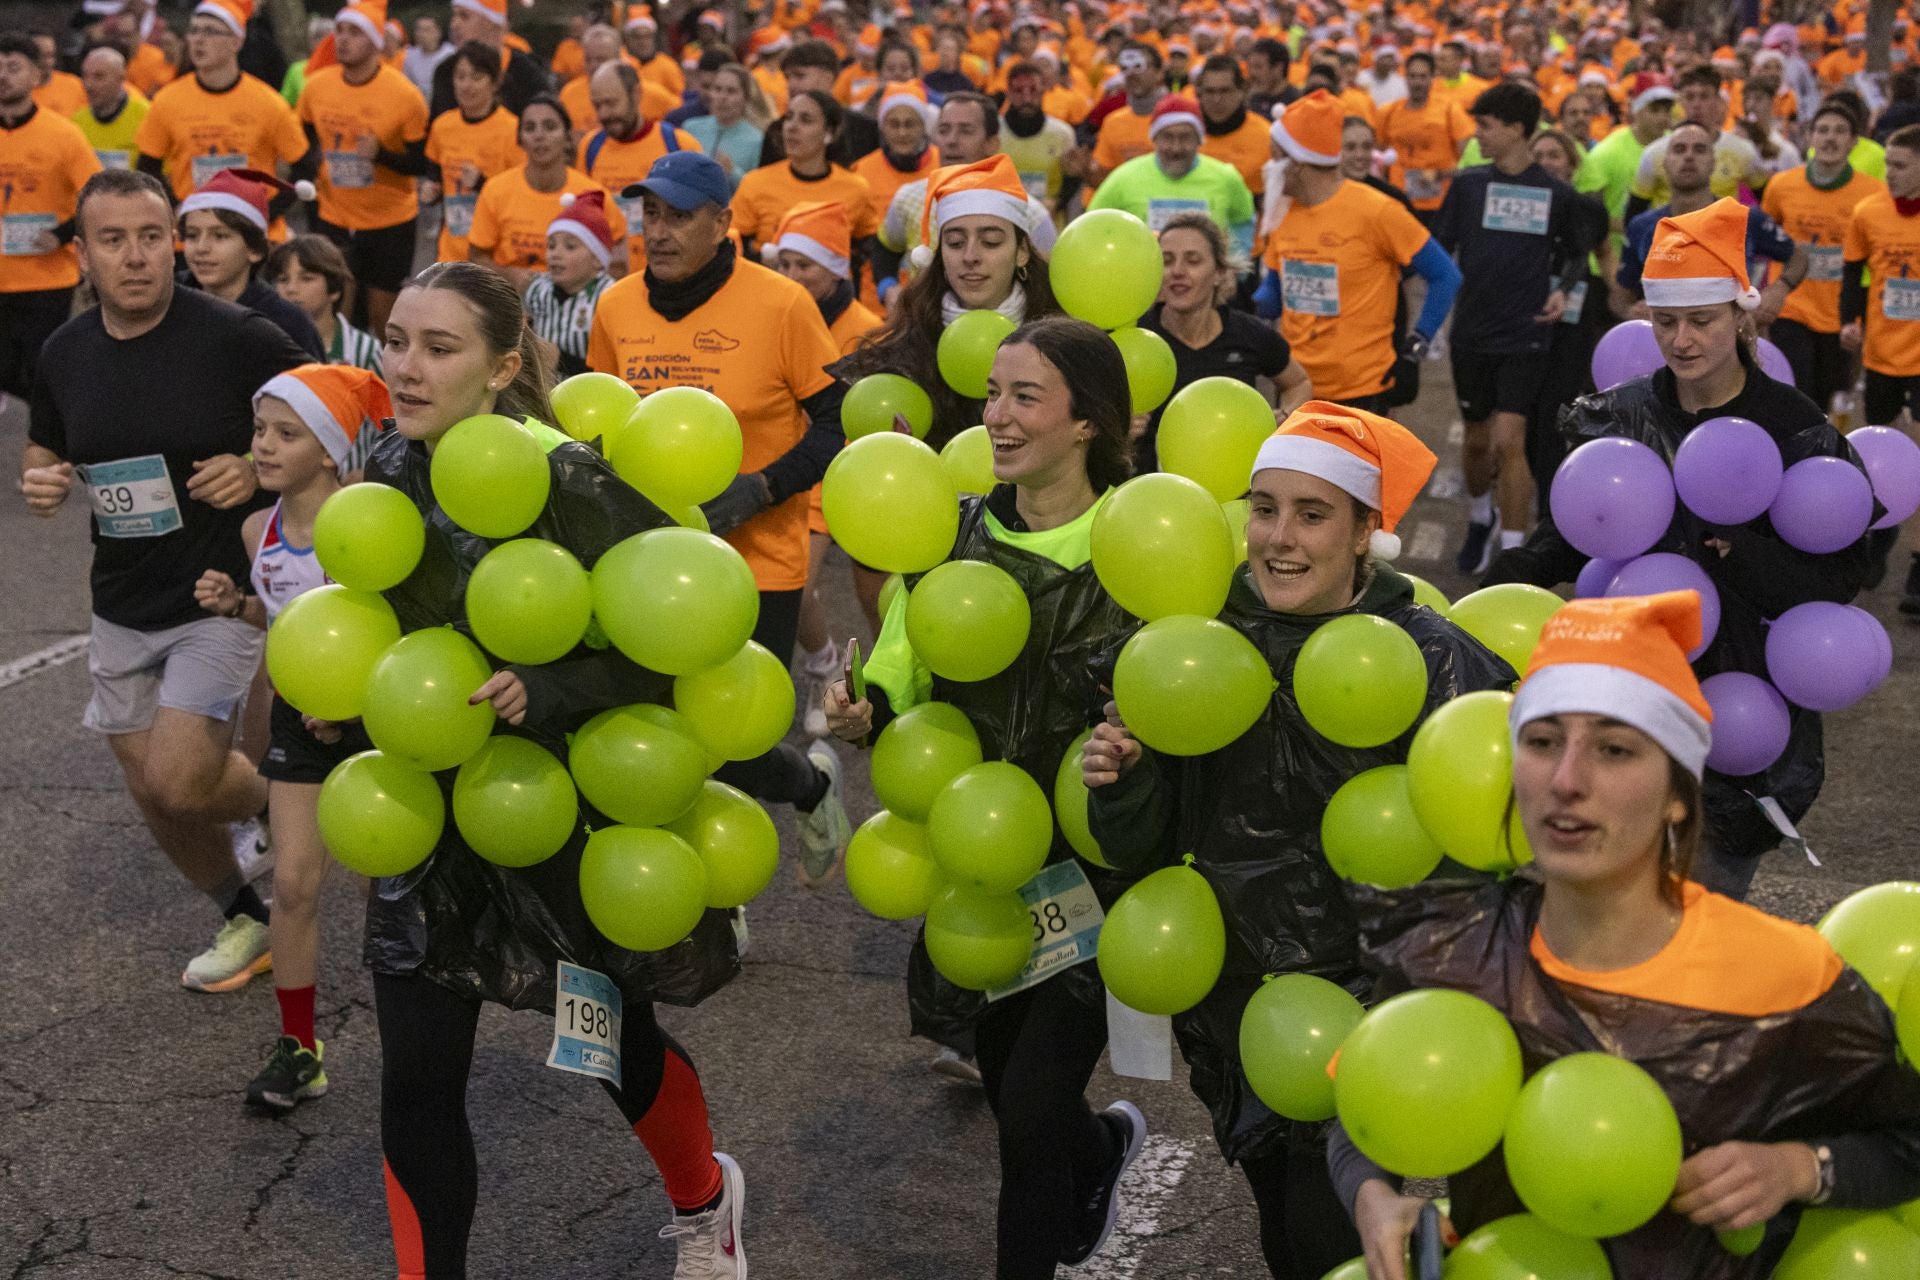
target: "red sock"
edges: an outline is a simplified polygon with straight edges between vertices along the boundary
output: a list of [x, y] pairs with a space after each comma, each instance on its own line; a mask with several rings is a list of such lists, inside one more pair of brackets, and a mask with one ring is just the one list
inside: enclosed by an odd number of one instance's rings
[[293, 1037], [307, 1050], [316, 1050], [315, 1027], [315, 987], [311, 985], [299, 988], [275, 987], [282, 1018], [282, 1034]]
[[[383, 1160], [383, 1172], [393, 1241], [400, 1280], [425, 1280], [426, 1270], [422, 1226], [410, 1198], [395, 1176], [389, 1164]], [[313, 988], [305, 988], [310, 995]]]
[[648, 1112], [632, 1126], [659, 1169], [670, 1201], [679, 1210], [699, 1210], [721, 1193], [722, 1173], [714, 1157], [707, 1107], [699, 1079], [688, 1062], [670, 1050], [666, 1054], [661, 1085]]

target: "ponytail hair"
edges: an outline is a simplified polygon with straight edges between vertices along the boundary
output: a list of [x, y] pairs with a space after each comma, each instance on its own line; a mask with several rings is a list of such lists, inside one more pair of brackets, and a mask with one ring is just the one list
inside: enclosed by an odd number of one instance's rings
[[497, 359], [510, 351], [519, 351], [522, 366], [511, 384], [496, 396], [496, 412], [513, 418], [530, 417], [549, 424], [554, 416], [547, 392], [552, 381], [542, 352], [527, 319], [519, 294], [502, 274], [478, 262], [437, 262], [416, 275], [406, 287], [449, 290], [467, 301], [477, 313], [481, 335]]

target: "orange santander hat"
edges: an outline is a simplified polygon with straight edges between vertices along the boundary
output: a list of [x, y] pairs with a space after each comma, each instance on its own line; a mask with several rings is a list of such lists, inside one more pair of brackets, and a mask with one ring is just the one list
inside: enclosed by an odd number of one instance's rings
[[336, 13], [334, 22], [351, 24], [360, 30], [378, 46], [384, 44], [384, 31], [386, 20], [386, 0], [353, 0]]
[[343, 468], [358, 435], [368, 421], [376, 424], [393, 414], [387, 387], [378, 375], [349, 365], [305, 364], [276, 375], [261, 386], [252, 397], [256, 410], [261, 399], [270, 396], [284, 401], [319, 440], [338, 468]]
[[924, 271], [930, 264], [940, 226], [950, 219], [970, 215], [988, 215], [1005, 220], [1022, 233], [1030, 233], [1028, 195], [1012, 159], [1002, 152], [973, 163], [936, 169], [928, 178], [922, 213], [922, 243], [913, 250], [914, 267]]
[[508, 14], [506, 0], [452, 0], [452, 7], [462, 9], [482, 17], [503, 28], [508, 25]]
[[779, 223], [774, 240], [766, 247], [774, 257], [781, 251], [795, 252], [813, 261], [842, 279], [850, 279], [851, 253], [851, 227], [844, 205], [837, 201], [805, 202], [790, 209]]
[[1640, 597], [1582, 598], [1566, 604], [1547, 620], [1509, 713], [1515, 740], [1525, 723], [1567, 712], [1614, 718], [1647, 734], [1698, 779], [1710, 750], [1712, 713], [1686, 655], [1701, 642], [1701, 622], [1699, 593], [1689, 590]]
[[1436, 457], [1408, 428], [1383, 416], [1326, 401], [1312, 400], [1295, 409], [1259, 449], [1251, 472], [1273, 469], [1295, 470], [1323, 479], [1381, 514], [1381, 528], [1373, 534], [1370, 549], [1377, 560], [1393, 560], [1400, 554], [1400, 540], [1393, 530], [1424, 486], [1436, 464]]
[[1659, 223], [1643, 270], [1643, 295], [1649, 307], [1682, 308], [1732, 302], [1749, 311], [1758, 306], [1759, 294], [1750, 283], [1746, 256], [1748, 209], [1732, 198], [1722, 198], [1707, 207], [1691, 213], [1663, 218]]
[[229, 28], [234, 36], [244, 39], [253, 8], [252, 0], [201, 0], [192, 11], [194, 16], [206, 15], [214, 18]]
[[1342, 128], [1347, 111], [1345, 104], [1321, 88], [1285, 107], [1270, 129], [1271, 137], [1293, 160], [1303, 164], [1324, 167], [1338, 166], [1340, 160]]

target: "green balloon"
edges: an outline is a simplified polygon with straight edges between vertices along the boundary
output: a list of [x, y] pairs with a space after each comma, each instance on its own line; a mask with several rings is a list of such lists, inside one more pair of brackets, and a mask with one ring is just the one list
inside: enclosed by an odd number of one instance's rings
[[1716, 1233], [1721, 1247], [1729, 1253], [1738, 1257], [1746, 1257], [1754, 1253], [1763, 1241], [1766, 1228], [1765, 1221], [1736, 1231], [1723, 1231]]
[[1274, 410], [1256, 389], [1234, 378], [1218, 376], [1198, 379], [1175, 394], [1163, 413], [1155, 441], [1161, 469], [1193, 479], [1223, 503], [1240, 497], [1249, 490], [1254, 461], [1262, 443], [1275, 432]]
[[560, 851], [579, 823], [578, 795], [566, 768], [551, 753], [527, 739], [503, 735], [490, 738], [475, 755], [460, 766], [453, 785], [452, 810], [456, 826], [469, 847], [486, 860], [508, 867], [530, 867]]
[[1019, 657], [1029, 637], [1032, 613], [1025, 594], [1010, 575], [995, 565], [973, 560], [953, 560], [932, 569], [908, 594], [905, 631], [913, 651], [935, 675], [958, 682], [977, 682], [998, 675]]
[[1545, 622], [1565, 603], [1554, 593], [1529, 584], [1509, 583], [1480, 589], [1451, 604], [1446, 614], [1454, 623], [1501, 657], [1520, 675], [1524, 674]]
[[1235, 565], [1232, 530], [1220, 504], [1199, 485], [1178, 475], [1157, 472], [1130, 479], [1109, 494], [1096, 511], [1090, 535], [1092, 565], [1102, 585], [1121, 607], [1148, 622], [1178, 614], [1212, 619], [1225, 603]]
[[1445, 1280], [1613, 1280], [1613, 1272], [1602, 1249], [1595, 1241], [1562, 1233], [1529, 1215], [1521, 1214], [1494, 1220], [1467, 1236], [1448, 1258], [1444, 1270]]
[[582, 904], [595, 927], [617, 946], [634, 951], [661, 951], [675, 945], [689, 936], [706, 910], [707, 874], [700, 858], [681, 836], [656, 828], [614, 826], [592, 832], [580, 859], [579, 887]]
[[679, 713], [647, 703], [614, 708], [594, 716], [572, 737], [567, 764], [587, 803], [619, 823], [637, 827], [662, 826], [683, 816], [699, 797], [707, 770], [707, 758], [689, 723]]
[[1177, 376], [1177, 366], [1170, 345], [1157, 333], [1131, 324], [1113, 331], [1111, 337], [1120, 350], [1126, 367], [1133, 415], [1145, 415], [1160, 407], [1172, 393]]
[[1898, 1041], [1909, 1062], [1920, 1062], [1920, 966], [1910, 966], [1893, 1004]]
[[758, 618], [759, 593], [751, 568], [736, 549], [709, 533], [687, 528], [657, 528], [627, 538], [604, 553], [591, 572], [594, 615], [613, 644], [636, 663], [662, 674], [681, 675], [718, 666], [737, 654], [750, 637]]
[[925, 941], [929, 955], [937, 971], [960, 988], [985, 991], [1008, 984], [1022, 972], [1032, 951], [1033, 923], [1027, 907], [1017, 893], [985, 893], [959, 885], [948, 885], [936, 895], [926, 912]]
[[1903, 1204], [1891, 1211], [1899, 1221], [1917, 1234], [1920, 1234], [1920, 1198]]
[[708, 778], [691, 808], [665, 828], [682, 838], [696, 853], [706, 869], [706, 907], [728, 909], [745, 905], [766, 888], [778, 868], [779, 839], [773, 820], [759, 802], [732, 786]]
[[1772, 1275], [1775, 1280], [1907, 1280], [1920, 1275], [1920, 1238], [1891, 1213], [1814, 1208], [1804, 1211], [1795, 1235]]
[[1014, 321], [994, 310], [977, 309], [965, 312], [946, 325], [939, 338], [936, 353], [938, 368], [948, 386], [966, 399], [981, 400], [987, 396], [987, 382], [996, 352], [1003, 340], [1017, 328]]
[[1321, 1280], [1369, 1280], [1364, 1257], [1353, 1259], [1327, 1273]]
[[1386, 888], [1405, 888], [1423, 881], [1438, 865], [1444, 853], [1415, 816], [1409, 790], [1409, 772], [1405, 765], [1389, 765], [1367, 770], [1349, 779], [1334, 794], [1323, 813], [1321, 824], [1322, 850], [1331, 868], [1345, 880]]
[[844, 437], [849, 441], [873, 433], [894, 431], [896, 416], [904, 418], [914, 438], [924, 439], [932, 424], [933, 410], [931, 400], [923, 389], [906, 377], [897, 374], [879, 373], [860, 378], [848, 390], [842, 403], [842, 424]]
[[303, 714], [332, 722], [358, 718], [364, 710], [369, 676], [380, 657], [400, 639], [400, 627], [392, 608], [379, 595], [330, 584], [301, 593], [281, 609], [268, 631], [265, 654], [269, 677], [278, 695]]
[[1247, 530], [1250, 517], [1250, 502], [1243, 498], [1237, 498], [1222, 504], [1222, 510], [1228, 521], [1234, 540], [1234, 562], [1236, 567], [1248, 560], [1247, 541]]
[[1296, 660], [1293, 676], [1295, 698], [1308, 725], [1326, 739], [1349, 748], [1371, 748], [1394, 741], [1414, 725], [1427, 699], [1428, 671], [1418, 644], [1403, 628], [1384, 618], [1369, 614], [1349, 614], [1320, 625], [1304, 644]]
[[673, 700], [707, 750], [725, 761], [751, 760], [769, 751], [785, 737], [794, 717], [796, 693], [789, 669], [766, 648], [750, 640], [732, 657], [718, 666], [675, 677]]
[[1408, 755], [1409, 795], [1421, 825], [1446, 853], [1471, 868], [1506, 873], [1531, 860], [1532, 856], [1515, 809], [1509, 821], [1508, 808], [1512, 790], [1512, 750], [1508, 717], [1513, 695], [1495, 691], [1476, 691], [1454, 699], [1439, 707], [1417, 731]]
[[1856, 970], [1891, 1007], [1899, 1008], [1903, 986], [1920, 950], [1920, 881], [1891, 881], [1867, 887], [1852, 894], [1833, 907], [1819, 923], [1819, 931], [1846, 962]]
[[321, 787], [316, 806], [320, 834], [333, 858], [360, 874], [376, 877], [404, 874], [430, 856], [443, 833], [446, 807], [440, 788], [432, 775], [375, 750], [357, 753], [333, 768]]
[[431, 457], [430, 476], [435, 500], [448, 517], [465, 530], [486, 538], [508, 538], [520, 534], [539, 517], [548, 499], [551, 481], [547, 455], [530, 431], [511, 418], [490, 414], [473, 416], [456, 424], [441, 437]]
[[1091, 832], [1088, 818], [1089, 794], [1085, 784], [1081, 756], [1091, 734], [1090, 728], [1078, 736], [1064, 753], [1056, 772], [1054, 784], [1054, 811], [1059, 826], [1068, 843], [1079, 856], [1102, 868], [1112, 869]]
[[474, 755], [490, 737], [497, 716], [490, 702], [471, 704], [469, 700], [493, 675], [493, 669], [473, 641], [446, 626], [416, 631], [402, 637], [381, 656], [368, 678], [363, 724], [375, 747], [418, 768], [433, 771], [455, 768]]
[[1523, 1204], [1538, 1219], [1568, 1234], [1597, 1238], [1625, 1234], [1650, 1220], [1672, 1197], [1683, 1156], [1681, 1128], [1669, 1099], [1652, 1077], [1635, 1063], [1603, 1053], [1590, 1052], [1567, 1055], [1545, 1066], [1523, 1087], [1508, 1119], [1502, 1145], [1508, 1176]]
[[934, 800], [926, 823], [931, 853], [949, 882], [992, 893], [1011, 893], [1031, 879], [1044, 864], [1051, 846], [1053, 823], [1045, 795], [1026, 771], [1007, 761], [976, 764], [956, 777]]
[[1123, 893], [1107, 914], [1098, 939], [1097, 964], [1109, 992], [1122, 1003], [1144, 1014], [1178, 1015], [1200, 1002], [1217, 983], [1225, 958], [1225, 924], [1213, 889], [1190, 864], [1164, 868], [1141, 879]]
[[941, 450], [939, 455], [958, 493], [987, 494], [997, 483], [993, 467], [993, 447], [987, 429], [982, 425], [968, 428], [954, 436]]
[[742, 433], [734, 414], [722, 400], [702, 388], [683, 386], [659, 389], [642, 398], [621, 427], [607, 456], [620, 476], [664, 508], [677, 508], [709, 501], [721, 494], [739, 473], [743, 455]]
[[1499, 1142], [1521, 1086], [1522, 1064], [1518, 1039], [1501, 1013], [1475, 996], [1448, 989], [1421, 989], [1395, 996], [1370, 1011], [1342, 1045], [1335, 1089], [1338, 1116], [1357, 1147], [1377, 1164], [1406, 1177], [1441, 1178], [1460, 1172], [1486, 1156]]
[[854, 832], [844, 860], [848, 890], [864, 909], [881, 919], [902, 920], [926, 913], [945, 881], [929, 847], [925, 826], [883, 809], [872, 816]]
[[1407, 579], [1413, 586], [1415, 602], [1435, 611], [1444, 617], [1449, 617], [1451, 612], [1451, 603], [1444, 594], [1425, 579], [1413, 574], [1402, 572], [1401, 576]]
[[876, 740], [871, 761], [871, 776], [876, 796], [887, 809], [909, 821], [926, 822], [936, 798], [964, 771], [981, 763], [983, 754], [978, 734], [962, 711], [949, 703], [928, 702], [910, 708], [890, 722]]
[[1266, 979], [1247, 1004], [1240, 1023], [1239, 1048], [1242, 1068], [1255, 1095], [1277, 1114], [1293, 1120], [1315, 1122], [1330, 1119], [1335, 1114], [1334, 1085], [1326, 1070], [1331, 1059], [1365, 1014], [1360, 1002], [1337, 984], [1310, 974], [1290, 973]]
[[893, 601], [905, 586], [904, 579], [900, 573], [889, 573], [884, 581], [878, 598], [877, 605], [880, 616], [884, 619], [891, 610]]
[[542, 539], [525, 538], [503, 543], [487, 553], [474, 568], [468, 582], [465, 603], [468, 621], [475, 637], [485, 649], [506, 663], [536, 665], [561, 659], [580, 643], [592, 618], [592, 592], [588, 574], [566, 548]]
[[603, 452], [607, 451], [639, 399], [638, 394], [622, 379], [608, 373], [586, 372], [565, 379], [554, 387], [549, 397], [559, 426], [574, 439], [589, 442], [601, 439]]
[[1116, 665], [1113, 690], [1120, 715], [1136, 739], [1167, 755], [1202, 755], [1221, 749], [1251, 728], [1268, 705], [1277, 684], [1259, 650], [1241, 634], [1216, 620], [1174, 615], [1147, 624], [1124, 644]]
[[1121, 210], [1107, 209], [1087, 212], [1071, 221], [1058, 235], [1048, 266], [1049, 283], [1063, 311], [1108, 331], [1132, 324], [1152, 306], [1160, 290], [1163, 266], [1157, 238], [1144, 222]]
[[424, 524], [419, 511], [403, 492], [385, 484], [362, 482], [341, 488], [325, 500], [313, 522], [312, 549], [321, 567], [332, 581], [361, 591], [380, 592], [401, 583], [414, 571], [424, 548]]
[[829, 466], [822, 484], [823, 513], [837, 543], [855, 560], [874, 569], [902, 573], [922, 573], [948, 558], [958, 533], [958, 493], [938, 455], [921, 441], [891, 431], [859, 438], [841, 450]]

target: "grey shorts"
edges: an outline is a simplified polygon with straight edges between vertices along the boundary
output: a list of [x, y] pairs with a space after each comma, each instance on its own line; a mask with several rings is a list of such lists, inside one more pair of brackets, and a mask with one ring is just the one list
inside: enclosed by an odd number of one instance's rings
[[93, 616], [88, 655], [93, 692], [83, 718], [85, 727], [113, 736], [149, 730], [158, 707], [165, 707], [220, 721], [231, 720], [243, 701], [263, 658], [265, 633], [241, 620], [210, 617], [159, 631], [139, 631]]

